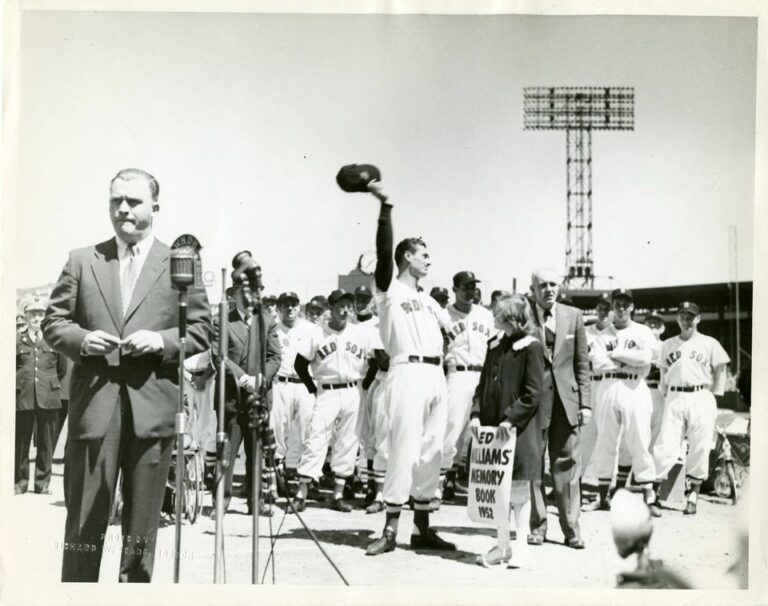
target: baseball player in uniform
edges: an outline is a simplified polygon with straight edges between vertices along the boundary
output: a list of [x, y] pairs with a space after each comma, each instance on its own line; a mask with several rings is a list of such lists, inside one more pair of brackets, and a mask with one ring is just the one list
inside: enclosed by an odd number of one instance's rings
[[652, 360], [651, 369], [646, 379], [647, 384], [651, 393], [653, 408], [651, 422], [651, 452], [653, 452], [660, 430], [663, 417], [664, 403], [664, 397], [661, 393], [660, 388], [660, 372], [662, 344], [661, 337], [665, 329], [663, 318], [657, 311], [651, 310], [646, 316], [644, 321], [645, 325], [649, 327], [656, 338], [658, 343], [657, 356]]
[[451, 323], [446, 335], [445, 365], [447, 378], [447, 420], [442, 452], [441, 475], [442, 495], [438, 489], [437, 499], [453, 500], [456, 488], [457, 454], [462, 446], [462, 436], [469, 419], [473, 396], [478, 384], [488, 345], [488, 340], [497, 332], [494, 318], [489, 310], [473, 302], [478, 280], [472, 271], [461, 271], [453, 276], [454, 302], [446, 307]]
[[[598, 389], [602, 376], [594, 370], [591, 358], [593, 345], [597, 340], [612, 323], [613, 319], [613, 310], [610, 293], [602, 293], [595, 306], [596, 322], [585, 327], [588, 348], [590, 355], [591, 383], [591, 405], [593, 414], [589, 422], [582, 431], [579, 447], [580, 453], [580, 465], [583, 470], [582, 479], [582, 499], [585, 503], [581, 511], [590, 511], [596, 509], [600, 503], [596, 493], [598, 482], [592, 462], [592, 454], [597, 438], [597, 418], [599, 405], [597, 398]], [[594, 487], [591, 491], [588, 487]]]
[[[310, 337], [297, 351], [294, 367], [309, 392], [317, 395], [298, 469], [301, 484], [294, 503], [294, 510], [304, 510], [310, 483], [320, 478], [328, 447], [332, 437], [331, 469], [335, 478], [333, 494], [332, 509], [346, 513], [351, 511], [351, 506], [343, 501], [343, 493], [347, 479], [353, 475], [359, 444], [356, 432], [361, 393], [357, 386], [364, 370], [370, 343], [368, 332], [359, 325], [348, 321], [353, 312], [354, 295], [338, 288], [328, 298], [332, 319], [313, 330]], [[307, 370], [311, 362], [314, 381]]]
[[299, 296], [293, 292], [284, 292], [278, 298], [278, 308], [280, 319], [276, 328], [281, 347], [281, 364], [273, 381], [272, 392], [273, 401], [270, 416], [270, 426], [275, 436], [275, 467], [284, 462], [288, 479], [293, 478], [300, 458], [302, 445], [305, 438], [314, 403], [314, 396], [309, 392], [296, 373], [293, 366], [297, 351], [304, 346], [314, 325], [298, 317], [299, 305]]
[[310, 299], [305, 306], [305, 314], [306, 320], [313, 324], [319, 324], [323, 321], [327, 321], [330, 316], [329, 306], [325, 297], [321, 295], [317, 295]]
[[[688, 442], [688, 452], [686, 460], [686, 477], [690, 486], [684, 514], [691, 515], [696, 513], [696, 506], [701, 483], [708, 478], [709, 466], [709, 453], [713, 444], [717, 407], [714, 395], [723, 395], [726, 377], [726, 368], [730, 358], [718, 341], [699, 332], [697, 328], [700, 321], [700, 309], [694, 302], [684, 302], [679, 304], [677, 312], [677, 322], [680, 327], [680, 334], [663, 342], [660, 361], [661, 375], [661, 390], [665, 395], [664, 413], [660, 431], [653, 453], [659, 480], [654, 485], [655, 491], [679, 457], [684, 437]], [[653, 505], [658, 508], [658, 499]]]
[[631, 454], [631, 468], [633, 472], [633, 488], [644, 492], [647, 503], [653, 502], [652, 484], [656, 476], [654, 462], [649, 450], [652, 405], [650, 393], [645, 380], [659, 343], [649, 328], [632, 320], [631, 313], [634, 308], [632, 294], [629, 290], [617, 289], [612, 292], [614, 316], [613, 325], [603, 331], [593, 343], [591, 357], [594, 372], [602, 375], [597, 396], [597, 439], [591, 463], [597, 476], [600, 502], [597, 508], [608, 509], [610, 500], [609, 492], [618, 456], [620, 441], [623, 437]]
[[447, 289], [443, 287], [435, 286], [430, 291], [430, 296], [436, 301], [437, 301], [441, 308], [446, 308], [449, 302], [449, 293]]
[[446, 312], [430, 297], [418, 289], [419, 281], [427, 275], [430, 262], [425, 243], [419, 238], [406, 238], [395, 247], [393, 264], [393, 239], [390, 204], [377, 182], [369, 182], [368, 189], [381, 203], [376, 237], [377, 259], [374, 290], [380, 321], [380, 336], [385, 349], [390, 356], [389, 385], [389, 442], [391, 446], [383, 490], [386, 507], [386, 519], [382, 536], [368, 546], [366, 554], [377, 555], [394, 550], [401, 509], [411, 495], [414, 499], [414, 526], [409, 545], [414, 548], [445, 550], [456, 550], [455, 545], [444, 540], [429, 526], [429, 504], [437, 489], [446, 419], [446, 383], [442, 366], [443, 340], [441, 329], [450, 329], [450, 320]]

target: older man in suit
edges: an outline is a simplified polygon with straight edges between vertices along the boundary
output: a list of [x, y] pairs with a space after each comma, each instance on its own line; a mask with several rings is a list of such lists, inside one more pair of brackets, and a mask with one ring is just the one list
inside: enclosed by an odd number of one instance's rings
[[[67, 510], [61, 581], [98, 582], [103, 545], [119, 469], [123, 476], [122, 549], [119, 578], [120, 582], [149, 582], [152, 576], [157, 529], [172, 450], [179, 384], [178, 369], [179, 346], [177, 293], [170, 282], [170, 248], [152, 235], [153, 220], [159, 209], [157, 181], [149, 174], [139, 169], [124, 169], [110, 183], [109, 213], [116, 237], [96, 245], [72, 251], [51, 297], [42, 326], [44, 336], [51, 346], [74, 361], [70, 384], [69, 441], [65, 456], [65, 494]], [[189, 356], [209, 348], [211, 325], [207, 297], [203, 288], [189, 287], [188, 296], [186, 351]]]
[[[231, 290], [235, 305], [229, 312], [227, 326], [228, 336], [227, 340], [228, 352], [226, 362], [225, 391], [225, 422], [228, 441], [228, 467], [224, 478], [225, 484], [224, 511], [228, 508], [232, 495], [234, 460], [243, 441], [246, 458], [246, 479], [245, 484], [249, 514], [252, 510], [251, 495], [252, 456], [253, 452], [252, 432], [249, 426], [250, 405], [247, 397], [258, 390], [261, 385], [270, 386], [281, 362], [281, 348], [275, 323], [265, 304], [261, 309], [261, 319], [252, 317], [247, 306], [243, 286], [235, 285]], [[218, 330], [212, 350], [215, 364], [218, 368]], [[261, 502], [259, 515], [271, 515], [271, 510]], [[215, 400], [218, 404], [219, 392], [218, 383], [215, 392]], [[263, 483], [263, 489], [269, 489], [268, 483]]]
[[60, 386], [66, 370], [64, 355], [55, 353], [43, 339], [40, 330], [40, 324], [46, 308], [42, 300], [36, 297], [25, 306], [26, 325], [16, 339], [16, 424], [15, 447], [15, 494], [27, 493], [30, 467], [29, 460], [30, 440], [36, 430], [36, 450], [34, 491], [38, 494], [50, 494], [49, 486], [58, 417], [61, 407]]
[[[542, 268], [532, 274], [532, 305], [545, 357], [545, 379], [543, 405], [546, 410], [544, 443], [548, 444], [550, 469], [560, 524], [566, 545], [575, 549], [584, 549], [578, 521], [580, 508], [578, 449], [580, 426], [587, 423], [591, 414], [589, 390], [590, 386], [588, 351], [582, 312], [574, 307], [556, 302], [560, 280], [554, 269]], [[547, 530], [547, 508], [543, 482], [532, 482], [531, 533], [528, 538], [528, 544], [540, 545], [544, 542]], [[542, 451], [542, 469], [545, 463]]]

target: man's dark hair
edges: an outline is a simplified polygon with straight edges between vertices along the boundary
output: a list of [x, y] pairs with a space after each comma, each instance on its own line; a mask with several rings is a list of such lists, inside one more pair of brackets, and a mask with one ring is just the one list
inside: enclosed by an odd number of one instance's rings
[[399, 242], [394, 253], [394, 259], [398, 269], [401, 269], [403, 261], [405, 260], [405, 252], [415, 253], [419, 246], [426, 248], [426, 244], [420, 236], [415, 238], [407, 238]]
[[159, 185], [156, 179], [149, 173], [140, 169], [130, 168], [119, 171], [113, 178], [110, 183], [110, 188], [117, 179], [128, 180], [139, 178], [145, 178], [149, 185], [153, 201], [157, 201], [159, 193]]

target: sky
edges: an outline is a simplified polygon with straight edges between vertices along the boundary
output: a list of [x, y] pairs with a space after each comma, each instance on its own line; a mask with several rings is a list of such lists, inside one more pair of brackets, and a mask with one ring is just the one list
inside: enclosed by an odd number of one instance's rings
[[[394, 237], [423, 236], [434, 264], [424, 286], [447, 285], [456, 271], [474, 270], [487, 297], [493, 288], [527, 287], [532, 269], [543, 266], [564, 270], [566, 230], [566, 165], [565, 132], [523, 130], [522, 89], [529, 86], [630, 86], [635, 88], [635, 131], [593, 132], [593, 231], [595, 272], [606, 286], [643, 287], [722, 282], [734, 279], [752, 280], [757, 22], [749, 18], [699, 17], [591, 17], [372, 15], [308, 15], [58, 12], [25, 12], [22, 17], [16, 276], [19, 289], [56, 281], [69, 251], [113, 236], [108, 216], [109, 181], [120, 168], [139, 167], [153, 173], [160, 183], [160, 208], [154, 232], [168, 244], [185, 232], [200, 239], [211, 301], [219, 300], [221, 271], [241, 249], [249, 249], [262, 265], [267, 292], [297, 291], [302, 298], [328, 293], [374, 243], [378, 203], [369, 195], [342, 193], [334, 180], [340, 166], [352, 163], [376, 164], [393, 202]], [[730, 257], [729, 225], [738, 229], [738, 257]]]

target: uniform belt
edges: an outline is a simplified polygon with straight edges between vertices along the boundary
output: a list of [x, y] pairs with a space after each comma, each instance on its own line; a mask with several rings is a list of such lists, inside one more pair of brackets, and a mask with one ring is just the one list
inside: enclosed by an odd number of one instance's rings
[[301, 383], [302, 381], [298, 378], [291, 377], [277, 376], [276, 379], [277, 381], [285, 383]]
[[353, 382], [343, 383], [321, 384], [321, 388], [327, 390], [332, 390], [349, 388], [357, 386], [357, 381], [351, 381]]
[[480, 372], [482, 371], [482, 366], [476, 365], [466, 365], [468, 366], [461, 365], [457, 365], [455, 368], [456, 371], [461, 372], [467, 371]]
[[674, 392], [687, 392], [687, 393], [700, 391], [709, 388], [704, 385], [698, 385], [696, 386], [670, 386], [670, 390]]
[[440, 366], [442, 362], [440, 356], [435, 356], [433, 357], [427, 356], [409, 355], [407, 359], [408, 363], [422, 363]]
[[659, 384], [657, 381], [646, 381], [648, 387], [651, 388], [658, 388]]
[[605, 373], [603, 376], [604, 379], [614, 378], [617, 379], [623, 379], [634, 380], [638, 378], [639, 375], [620, 372], [616, 372], [614, 373]]
[[603, 375], [593, 375], [591, 378], [592, 381], [600, 381], [603, 379]]

